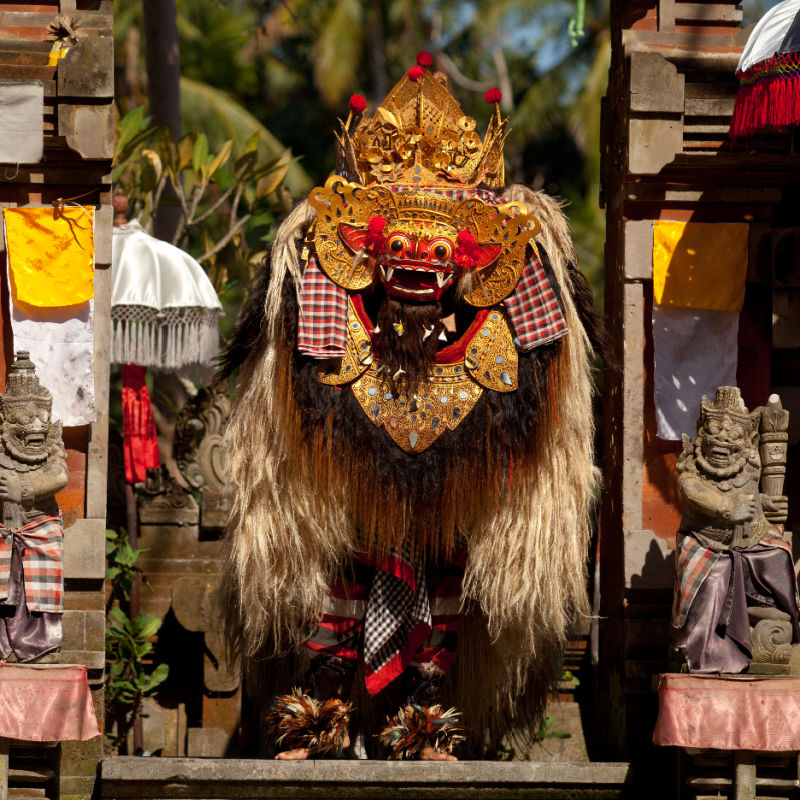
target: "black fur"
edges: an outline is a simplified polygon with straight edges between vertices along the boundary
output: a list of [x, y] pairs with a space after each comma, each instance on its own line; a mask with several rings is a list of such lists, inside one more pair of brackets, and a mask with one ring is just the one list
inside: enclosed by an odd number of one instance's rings
[[410, 498], [434, 493], [441, 488], [441, 479], [455, 458], [485, 461], [487, 440], [497, 449], [493, 455], [505, 463], [509, 454], [529, 452], [534, 437], [546, 388], [547, 367], [560, 347], [560, 342], [551, 343], [519, 356], [519, 387], [517, 391], [506, 393], [485, 391], [472, 410], [455, 430], [444, 432], [427, 450], [414, 454], [404, 452], [382, 428], [378, 428], [369, 420], [347, 385], [340, 388], [321, 384], [318, 379], [320, 362], [299, 354], [295, 346], [297, 331], [297, 301], [292, 283], [288, 279], [284, 286], [284, 328], [293, 356], [293, 373], [295, 396], [302, 415], [310, 432], [333, 412], [333, 452], [345, 452], [355, 441], [366, 455], [377, 486], [394, 484], [400, 493]]

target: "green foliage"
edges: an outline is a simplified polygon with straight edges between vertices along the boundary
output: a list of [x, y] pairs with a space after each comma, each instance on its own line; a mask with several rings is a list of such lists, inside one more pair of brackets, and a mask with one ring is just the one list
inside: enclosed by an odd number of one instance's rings
[[574, 689], [580, 686], [580, 680], [569, 670], [564, 669], [562, 672], [561, 679], [562, 682], [566, 682], [571, 683]]
[[572, 45], [575, 47], [578, 45], [580, 39], [584, 36], [585, 8], [585, 0], [575, 0], [575, 14], [570, 20], [568, 26], [568, 31]]
[[129, 602], [134, 583], [138, 580], [145, 581], [141, 568], [137, 566], [138, 558], [144, 550], [138, 549], [133, 551], [125, 530], [116, 531], [109, 529], [106, 533], [106, 573], [105, 577], [112, 589], [109, 595], [108, 608], [116, 601]]
[[154, 667], [149, 663], [153, 648], [152, 640], [161, 627], [162, 620], [154, 615], [138, 614], [132, 619], [121, 606], [128, 605], [137, 581], [145, 580], [137, 561], [144, 550], [131, 548], [126, 531], [106, 530], [106, 578], [110, 585], [109, 606], [116, 602], [120, 604], [111, 607], [107, 617], [105, 641], [106, 663], [105, 701], [108, 718], [116, 723], [116, 734], [107, 733], [113, 748], [118, 747], [126, 738], [136, 719], [142, 715], [142, 703], [145, 698], [153, 696], [167, 677], [169, 669], [168, 664], [160, 664]]
[[154, 695], [158, 687], [168, 677], [168, 665], [162, 663], [152, 669], [145, 663], [153, 648], [152, 639], [161, 627], [162, 621], [158, 616], [139, 614], [132, 620], [118, 606], [110, 611], [106, 634], [107, 682], [106, 703], [112, 707], [119, 704], [139, 709], [144, 698]]
[[[274, 157], [265, 160], [259, 151], [263, 133], [257, 129], [244, 140], [240, 155], [235, 157], [235, 141], [229, 138], [217, 149], [212, 149], [205, 131], [190, 133], [175, 141], [166, 127], [155, 129], [150, 126], [150, 120], [141, 108], [136, 108], [120, 120], [119, 144], [114, 162], [113, 179], [129, 200], [129, 215], [138, 219], [146, 230], [151, 230], [155, 212], [167, 196], [166, 189], [170, 188], [180, 209], [180, 218], [172, 242], [190, 251], [200, 263], [206, 262], [212, 282], [219, 293], [233, 279], [244, 285], [248, 284], [253, 261], [252, 252], [262, 249], [262, 241], [252, 221], [258, 220], [269, 225], [276, 214], [286, 209], [288, 201], [282, 185], [293, 163], [288, 150], [283, 149]], [[252, 248], [248, 240], [248, 232], [254, 240]]]

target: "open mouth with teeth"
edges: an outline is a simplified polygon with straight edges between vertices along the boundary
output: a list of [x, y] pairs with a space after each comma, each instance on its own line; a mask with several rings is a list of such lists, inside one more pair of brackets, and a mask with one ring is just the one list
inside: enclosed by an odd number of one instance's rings
[[733, 459], [739, 456], [740, 450], [731, 445], [715, 442], [707, 448], [707, 458], [709, 462], [715, 466], [725, 466]]
[[454, 281], [455, 273], [450, 265], [444, 265], [436, 267], [418, 262], [393, 260], [379, 264], [379, 274], [383, 285], [388, 294], [397, 298], [421, 301], [436, 301]]
[[45, 437], [42, 433], [25, 434], [24, 441], [24, 445], [25, 447], [33, 450], [43, 448], [45, 441]]

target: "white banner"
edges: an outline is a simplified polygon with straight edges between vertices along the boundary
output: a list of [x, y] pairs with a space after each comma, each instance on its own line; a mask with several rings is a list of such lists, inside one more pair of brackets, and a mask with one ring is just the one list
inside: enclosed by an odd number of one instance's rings
[[667, 440], [680, 440], [682, 432], [694, 437], [701, 399], [704, 394], [713, 399], [716, 388], [723, 385], [736, 386], [739, 311], [715, 311], [665, 307], [654, 303], [652, 319], [655, 357], [654, 390], [658, 437]]

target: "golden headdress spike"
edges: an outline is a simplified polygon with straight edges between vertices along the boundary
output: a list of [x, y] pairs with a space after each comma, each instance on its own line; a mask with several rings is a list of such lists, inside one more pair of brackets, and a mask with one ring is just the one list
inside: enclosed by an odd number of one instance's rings
[[475, 186], [482, 184], [494, 190], [504, 187], [503, 145], [508, 134], [507, 119], [500, 116], [499, 109], [493, 115], [484, 141], [475, 133], [476, 121], [465, 114], [446, 88], [444, 76], [416, 66], [394, 87], [371, 119], [364, 118], [355, 126], [344, 124], [338, 138], [340, 143], [339, 168], [342, 177], [365, 186], [377, 183], [386, 183], [423, 187]]

